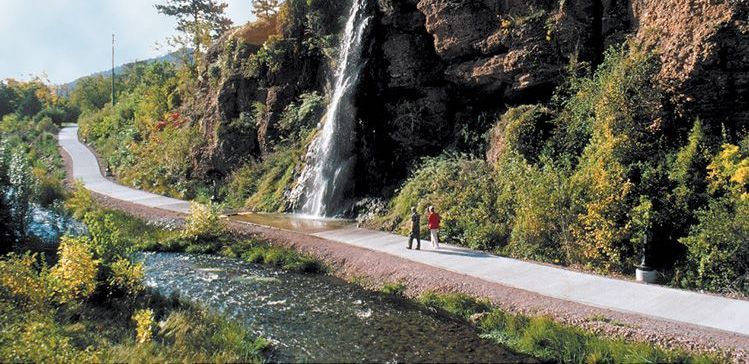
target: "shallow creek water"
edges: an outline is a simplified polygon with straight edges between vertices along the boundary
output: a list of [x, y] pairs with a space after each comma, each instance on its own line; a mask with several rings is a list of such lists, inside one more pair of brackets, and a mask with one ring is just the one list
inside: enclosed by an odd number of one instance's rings
[[167, 295], [177, 292], [183, 297], [221, 311], [244, 323], [256, 334], [273, 341], [272, 361], [344, 362], [513, 362], [530, 360], [478, 337], [476, 330], [465, 322], [446, 317], [407, 300], [368, 291], [330, 276], [292, 273], [218, 256], [171, 253], [146, 253], [143, 257], [146, 269], [145, 284]]

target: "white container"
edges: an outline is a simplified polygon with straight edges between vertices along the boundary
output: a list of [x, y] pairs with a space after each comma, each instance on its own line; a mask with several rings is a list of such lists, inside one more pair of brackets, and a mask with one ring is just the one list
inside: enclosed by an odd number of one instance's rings
[[655, 283], [657, 280], [657, 271], [655, 270], [645, 270], [638, 268], [636, 268], [636, 281], [640, 282], [649, 283]]

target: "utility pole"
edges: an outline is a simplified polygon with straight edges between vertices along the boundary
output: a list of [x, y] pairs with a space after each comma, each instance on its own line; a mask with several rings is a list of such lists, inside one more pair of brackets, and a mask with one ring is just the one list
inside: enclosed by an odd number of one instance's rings
[[116, 35], [112, 34], [112, 58], [111, 79], [111, 94], [112, 106], [116, 105], [115, 104], [115, 62], [114, 58], [115, 36]]

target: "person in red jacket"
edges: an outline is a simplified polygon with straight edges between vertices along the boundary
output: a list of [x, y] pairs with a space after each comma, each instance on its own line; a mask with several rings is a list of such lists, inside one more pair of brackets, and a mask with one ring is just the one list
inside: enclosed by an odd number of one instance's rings
[[428, 228], [430, 232], [432, 246], [436, 249], [439, 249], [439, 240], [438, 236], [440, 227], [441, 218], [439, 214], [435, 212], [434, 206], [430, 206], [428, 209]]

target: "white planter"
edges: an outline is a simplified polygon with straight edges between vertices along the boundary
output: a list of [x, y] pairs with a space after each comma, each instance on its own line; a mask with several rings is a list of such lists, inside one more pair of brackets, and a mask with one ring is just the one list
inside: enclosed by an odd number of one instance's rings
[[638, 268], [636, 270], [636, 279], [638, 282], [651, 283], [655, 283], [657, 280], [657, 271], [655, 270], [645, 270]]

